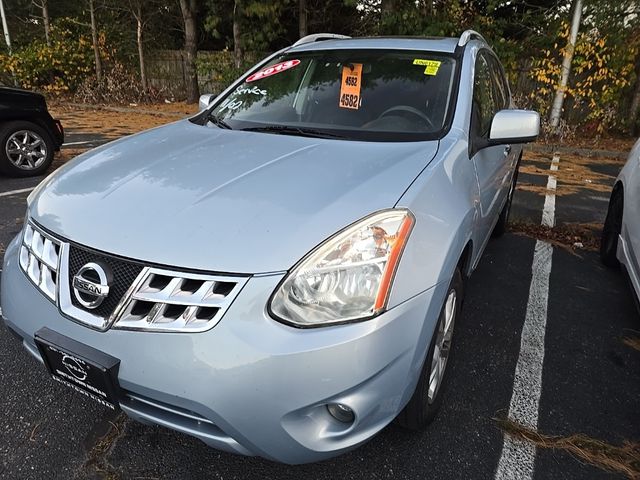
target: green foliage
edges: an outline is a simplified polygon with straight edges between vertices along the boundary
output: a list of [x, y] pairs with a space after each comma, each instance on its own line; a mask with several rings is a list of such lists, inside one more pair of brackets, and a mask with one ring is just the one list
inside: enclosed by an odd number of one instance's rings
[[240, 28], [243, 46], [246, 51], [266, 51], [278, 43], [278, 39], [287, 37], [286, 23], [281, 21], [295, 6], [296, 2], [292, 0], [277, 0], [266, 2], [259, 0], [242, 0], [238, 2], [231, 0], [208, 0], [208, 14], [205, 19], [204, 29], [218, 39], [223, 39], [227, 48], [233, 48], [233, 35], [232, 28], [234, 12], [234, 8], [238, 8], [237, 18]]
[[[501, 59], [520, 106], [532, 106], [546, 114], [560, 79], [560, 66], [566, 43], [567, 24], [571, 16], [571, 1], [542, 0], [306, 0], [308, 33], [331, 32], [357, 36], [385, 35], [456, 36], [470, 28], [481, 32]], [[628, 129], [628, 111], [640, 74], [640, 7], [637, 0], [585, 0], [583, 19], [563, 116], [570, 124], [591, 127], [599, 133], [607, 129]], [[51, 47], [45, 44], [40, 11], [32, 0], [6, 0], [15, 53], [11, 59], [0, 46], [0, 80], [11, 84], [13, 73], [22, 86], [60, 93], [72, 92], [82, 84], [83, 95], [90, 95], [90, 88], [108, 92], [114, 85], [93, 85], [93, 59], [87, 0], [58, 0], [49, 2], [51, 17], [54, 21]], [[298, 0], [198, 0], [198, 48], [220, 53], [199, 53], [197, 64], [198, 74], [205, 91], [220, 91], [262, 56], [259, 52], [270, 52], [292, 44], [299, 36]], [[135, 8], [139, 3], [119, 0], [95, 0], [100, 46], [106, 76], [117, 65], [112, 77], [124, 82], [124, 72], [138, 72]], [[138, 0], [144, 9], [144, 50], [149, 53], [159, 50], [181, 48], [184, 40], [179, 5], [175, 0]], [[244, 64], [236, 69], [232, 50], [234, 46], [233, 25], [235, 20], [239, 28], [244, 54]], [[138, 74], [125, 73], [130, 81]]]
[[234, 60], [233, 52], [228, 50], [216, 52], [200, 52], [196, 61], [196, 65], [200, 82], [203, 83], [204, 91], [218, 93], [220, 92], [235, 80], [262, 57], [260, 53], [251, 52], [245, 55], [244, 63], [240, 68], [236, 68]]
[[77, 29], [75, 24], [68, 19], [63, 18], [56, 21], [51, 30], [51, 46], [47, 45], [43, 39], [36, 39], [30, 44], [18, 50], [11, 56], [4, 54], [0, 54], [0, 71], [5, 72], [5, 76], [14, 76], [21, 86], [28, 89], [34, 88], [53, 93], [61, 93], [74, 90], [92, 70], [93, 53], [91, 40]]
[[[591, 133], [600, 134], [610, 130], [626, 130], [629, 126], [629, 119], [622, 114], [630, 88], [635, 84], [634, 71], [634, 63], [640, 51], [640, 38], [629, 32], [630, 36], [605, 34], [606, 29], [588, 28], [580, 33], [575, 48], [569, 85], [565, 91], [565, 118], [570, 124], [583, 126]], [[531, 107], [536, 109], [543, 115], [547, 115], [561, 76], [561, 64], [566, 51], [570, 25], [566, 22], [561, 25], [553, 47], [542, 51], [540, 56], [534, 59], [530, 75], [535, 83], [528, 96]]]

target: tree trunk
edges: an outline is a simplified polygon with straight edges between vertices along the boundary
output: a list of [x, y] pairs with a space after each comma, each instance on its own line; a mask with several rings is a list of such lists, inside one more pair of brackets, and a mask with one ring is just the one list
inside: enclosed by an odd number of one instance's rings
[[[8, 49], [9, 55], [11, 55], [12, 51], [11, 40], [7, 24], [6, 16], [3, 3], [3, 0], [0, 0], [0, 15], [2, 22], [3, 31], [6, 44]], [[15, 73], [14, 75], [14, 83], [15, 81]]]
[[89, 4], [91, 24], [92, 40], [95, 58], [95, 69], [97, 81], [101, 83], [102, 75], [102, 66], [100, 56], [98, 41], [98, 34], [96, 24], [94, 4], [94, 0], [89, 0]]
[[382, 0], [381, 3], [381, 9], [383, 13], [387, 13], [392, 11], [394, 10], [396, 1], [394, 0]]
[[308, 35], [307, 12], [307, 0], [299, 0], [299, 37], [301, 38]]
[[394, 25], [395, 22], [392, 22], [390, 18], [396, 9], [396, 0], [381, 0], [380, 6], [381, 10], [380, 21], [380, 33], [384, 35], [397, 34], [397, 25]]
[[51, 45], [50, 40], [50, 20], [48, 6], [48, 0], [42, 0], [42, 12], [46, 43], [49, 47]]
[[427, 0], [425, 3], [425, 15], [431, 16], [433, 13], [433, 1], [431, 0]]
[[147, 83], [145, 65], [145, 61], [143, 45], [143, 19], [142, 4], [138, 4], [136, 15], [137, 29], [137, 44], [138, 48], [139, 62], [141, 85], [143, 91], [146, 95], [147, 89]]
[[635, 88], [630, 107], [629, 116], [630, 123], [633, 135], [636, 136], [640, 131], [640, 54], [638, 54], [636, 58], [636, 83]]
[[242, 66], [244, 54], [243, 50], [241, 29], [240, 25], [242, 12], [242, 8], [239, 0], [235, 0], [234, 4], [233, 19], [233, 28], [234, 50], [234, 57], [236, 69]]
[[582, 0], [574, 0], [574, 11], [569, 39], [565, 51], [561, 72], [562, 74], [560, 84], [557, 89], [550, 114], [549, 121], [552, 128], [556, 129], [559, 125], [564, 99], [572, 64], [578, 32], [581, 20], [582, 8]]
[[182, 13], [184, 25], [185, 37], [184, 49], [185, 55], [185, 64], [187, 103], [197, 103], [199, 98], [199, 90], [197, 72], [195, 62], [197, 54], [196, 21], [195, 17], [196, 11], [196, 0], [180, 0], [180, 5]]

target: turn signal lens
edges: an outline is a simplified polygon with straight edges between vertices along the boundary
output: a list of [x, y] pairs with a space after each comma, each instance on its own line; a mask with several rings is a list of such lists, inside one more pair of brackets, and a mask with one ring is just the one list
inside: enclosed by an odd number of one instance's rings
[[333, 236], [313, 251], [292, 270], [276, 291], [270, 303], [271, 313], [283, 322], [302, 327], [311, 327], [367, 319], [385, 310], [397, 266], [414, 223], [414, 218], [408, 210], [395, 209], [377, 213], [362, 220]]

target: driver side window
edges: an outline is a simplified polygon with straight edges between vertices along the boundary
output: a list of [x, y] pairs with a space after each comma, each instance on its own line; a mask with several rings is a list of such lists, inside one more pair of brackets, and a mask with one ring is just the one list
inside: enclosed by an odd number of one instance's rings
[[485, 55], [480, 53], [476, 60], [471, 122], [472, 126], [472, 133], [475, 138], [488, 138], [492, 120], [497, 110], [496, 105], [490, 67]]

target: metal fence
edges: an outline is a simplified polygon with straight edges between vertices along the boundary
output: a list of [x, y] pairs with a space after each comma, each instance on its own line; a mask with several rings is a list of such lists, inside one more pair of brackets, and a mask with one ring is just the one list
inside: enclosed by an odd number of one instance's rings
[[[148, 53], [146, 60], [146, 68], [147, 78], [150, 85], [177, 98], [184, 98], [186, 90], [186, 80], [185, 53], [181, 50], [160, 50]], [[215, 64], [220, 65], [220, 72], [199, 68], [198, 80], [201, 93], [219, 92], [225, 87], [228, 80], [224, 74], [233, 66], [233, 53], [228, 51], [198, 51], [197, 62], [199, 66]]]

